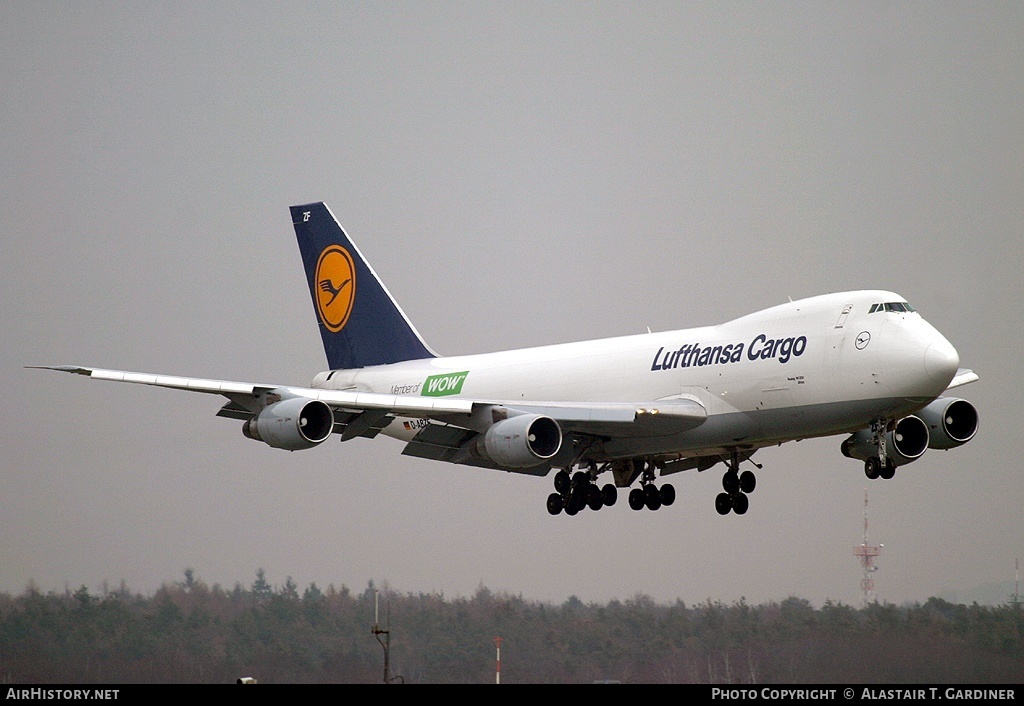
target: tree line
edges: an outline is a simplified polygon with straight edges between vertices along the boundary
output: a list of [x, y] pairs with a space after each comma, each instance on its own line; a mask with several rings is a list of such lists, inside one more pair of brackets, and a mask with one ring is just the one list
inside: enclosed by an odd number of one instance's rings
[[381, 629], [390, 626], [390, 672], [408, 683], [494, 683], [496, 637], [501, 637], [501, 683], [576, 683], [603, 680], [650, 683], [1015, 683], [1024, 679], [1024, 620], [1019, 605], [1011, 603], [995, 607], [953, 604], [937, 598], [910, 605], [874, 604], [861, 609], [828, 601], [819, 609], [799, 597], [757, 605], [714, 602], [661, 604], [644, 595], [597, 605], [571, 597], [560, 605], [492, 591], [481, 585], [473, 596], [449, 598], [437, 593], [403, 593], [369, 583], [361, 593], [313, 583], [301, 590], [290, 577], [280, 586], [272, 586], [261, 569], [250, 587], [207, 585], [187, 569], [183, 581], [164, 585], [150, 596], [133, 593], [124, 585], [92, 594], [87, 587], [43, 594], [33, 583], [19, 596], [0, 593], [0, 682], [18, 683], [230, 682], [249, 675], [264, 683], [380, 683], [383, 679], [383, 649], [371, 632], [378, 592]]

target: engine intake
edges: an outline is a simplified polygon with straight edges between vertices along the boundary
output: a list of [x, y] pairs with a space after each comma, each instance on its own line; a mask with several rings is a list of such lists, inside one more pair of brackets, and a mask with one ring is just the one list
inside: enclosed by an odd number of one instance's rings
[[508, 468], [527, 468], [538, 464], [554, 456], [561, 446], [562, 436], [560, 428], [556, 421], [544, 415], [519, 415], [495, 423], [484, 433], [480, 450], [491, 460], [500, 466]]
[[929, 447], [937, 449], [955, 448], [971, 440], [977, 432], [979, 420], [976, 408], [968, 401], [956, 398], [943, 398], [939, 397], [916, 414], [928, 425], [931, 436]]
[[[898, 421], [893, 430], [886, 432], [886, 445], [887, 455], [897, 466], [907, 464], [921, 457], [929, 447], [929, 427], [918, 416], [908, 416]], [[863, 429], [853, 434], [841, 444], [841, 450], [844, 456], [865, 461], [870, 458], [878, 456], [878, 446], [874, 443], [871, 429]]]
[[323, 401], [300, 398], [293, 398], [280, 401], [267, 406], [256, 416], [244, 423], [242, 429], [244, 435], [248, 438], [264, 442], [272, 447], [293, 451], [311, 448], [325, 441], [330, 435], [333, 429], [334, 419], [332, 409]]

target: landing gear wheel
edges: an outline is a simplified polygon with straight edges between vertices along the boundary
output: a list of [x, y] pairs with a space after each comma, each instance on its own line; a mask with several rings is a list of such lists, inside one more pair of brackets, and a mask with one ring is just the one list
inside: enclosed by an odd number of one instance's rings
[[574, 515], [586, 507], [586, 498], [582, 488], [578, 488], [573, 490], [565, 504], [565, 508], [567, 513]]
[[591, 510], [597, 511], [601, 509], [604, 504], [601, 490], [595, 484], [589, 484], [586, 488], [585, 494], [587, 507], [588, 505]]
[[590, 477], [585, 471], [579, 471], [572, 475], [572, 487], [582, 487], [590, 482]]
[[719, 514], [724, 516], [730, 512], [732, 508], [732, 500], [729, 494], [723, 492], [717, 495], [715, 501], [715, 506], [716, 510]]
[[564, 502], [562, 496], [558, 493], [553, 493], [548, 496], [546, 504], [548, 512], [552, 515], [557, 515], [561, 513], [564, 508]]
[[660, 494], [661, 504], [664, 506], [669, 506], [674, 503], [676, 496], [674, 488], [671, 484], [666, 484], [660, 487]]
[[749, 507], [749, 501], [747, 496], [743, 493], [736, 493], [731, 499], [733, 511], [739, 515], [745, 514]]
[[894, 477], [896, 470], [896, 466], [891, 459], [887, 459], [886, 463], [879, 468], [878, 475], [883, 479], [889, 480]]
[[756, 486], [756, 478], [752, 471], [747, 470], [743, 472], [739, 477], [739, 489], [744, 493], [748, 494], [753, 492]]
[[612, 484], [606, 484], [601, 490], [604, 505], [609, 507], [615, 505], [617, 498], [617, 488]]
[[639, 488], [635, 488], [629, 492], [628, 500], [629, 504], [632, 509], [637, 511], [642, 510], [645, 506], [644, 491]]
[[740, 483], [738, 474], [734, 470], [730, 470], [723, 476], [722, 483], [725, 492], [731, 494], [737, 492], [739, 489], [739, 483]]
[[565, 495], [571, 488], [571, 478], [569, 473], [565, 470], [561, 470], [554, 476], [554, 487], [557, 493]]
[[867, 478], [873, 480], [878, 478], [880, 473], [881, 467], [880, 460], [876, 457], [870, 457], [865, 462], [865, 474]]
[[643, 491], [645, 506], [652, 511], [658, 510], [662, 506], [660, 494], [658, 488], [653, 485], [646, 485]]

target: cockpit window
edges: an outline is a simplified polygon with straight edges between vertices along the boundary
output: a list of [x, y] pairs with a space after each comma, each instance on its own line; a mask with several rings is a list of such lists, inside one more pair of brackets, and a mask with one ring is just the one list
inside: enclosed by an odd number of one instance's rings
[[891, 302], [889, 303], [878, 303], [873, 305], [868, 313], [874, 313], [882, 311], [901, 313], [908, 313], [917, 311], [907, 302]]
[[907, 302], [896, 302], [894, 303], [885, 303], [885, 311], [898, 312], [902, 313], [907, 312], [913, 312], [914, 310]]

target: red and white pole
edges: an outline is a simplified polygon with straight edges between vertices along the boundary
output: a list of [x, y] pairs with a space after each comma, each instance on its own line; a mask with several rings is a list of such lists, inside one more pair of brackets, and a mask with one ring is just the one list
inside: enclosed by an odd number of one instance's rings
[[494, 639], [496, 646], [496, 684], [500, 684], [501, 661], [500, 660], [500, 649], [503, 638], [499, 637], [495, 637]]

